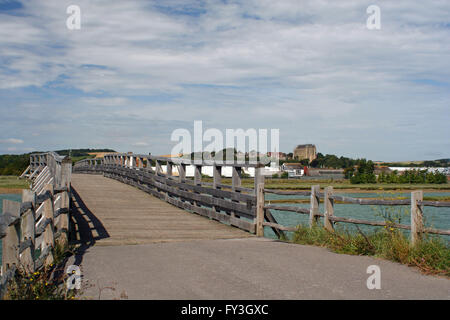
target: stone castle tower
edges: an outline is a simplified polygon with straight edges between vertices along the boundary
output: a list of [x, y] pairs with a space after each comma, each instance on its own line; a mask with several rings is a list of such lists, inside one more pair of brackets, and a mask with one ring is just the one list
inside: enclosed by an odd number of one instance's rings
[[294, 149], [293, 156], [299, 160], [308, 159], [309, 161], [310, 162], [316, 158], [317, 154], [316, 150], [316, 146], [312, 144], [302, 144], [304, 145], [299, 145]]

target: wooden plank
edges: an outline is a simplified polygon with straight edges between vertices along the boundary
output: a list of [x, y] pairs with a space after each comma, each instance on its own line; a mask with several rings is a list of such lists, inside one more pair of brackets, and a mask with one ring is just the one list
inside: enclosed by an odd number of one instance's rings
[[[274, 224], [278, 224], [278, 223], [272, 214], [270, 210], [271, 209], [264, 209], [264, 211], [265, 217], [267, 221]], [[285, 238], [286, 236], [283, 231], [277, 228], [273, 227], [272, 228], [272, 229], [276, 235], [277, 235], [278, 239]]]
[[273, 228], [271, 229], [276, 229], [280, 231], [284, 231], [295, 232], [296, 230], [296, 228], [294, 227], [288, 227], [275, 223], [268, 222], [264, 222], [264, 226], [267, 226]]

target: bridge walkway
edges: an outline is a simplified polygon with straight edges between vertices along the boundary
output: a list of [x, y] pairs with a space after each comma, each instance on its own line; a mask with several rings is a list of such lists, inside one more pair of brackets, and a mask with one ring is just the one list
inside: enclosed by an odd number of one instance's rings
[[254, 236], [244, 231], [198, 215], [187, 212], [152, 196], [138, 189], [115, 180], [106, 178], [101, 175], [83, 174], [72, 174], [74, 224], [77, 228], [77, 240], [82, 241], [94, 241], [96, 245], [119, 245], [142, 244], [160, 242], [239, 238], [246, 238]]

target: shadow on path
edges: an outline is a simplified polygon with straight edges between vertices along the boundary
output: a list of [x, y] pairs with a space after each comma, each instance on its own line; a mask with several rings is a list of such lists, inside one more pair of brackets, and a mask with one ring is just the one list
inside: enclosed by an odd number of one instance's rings
[[74, 264], [80, 266], [83, 259], [83, 256], [91, 246], [93, 246], [97, 240], [111, 237], [100, 220], [92, 213], [83, 201], [77, 191], [72, 186], [71, 193], [72, 191], [71, 208], [71, 225], [76, 227], [76, 231], [73, 227], [71, 234], [71, 244], [80, 244], [79, 248], [76, 251]]

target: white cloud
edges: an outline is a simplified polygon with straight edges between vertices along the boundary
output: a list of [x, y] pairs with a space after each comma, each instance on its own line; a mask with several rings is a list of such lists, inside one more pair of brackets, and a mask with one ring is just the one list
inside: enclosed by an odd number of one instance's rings
[[23, 144], [24, 142], [23, 140], [14, 138], [11, 138], [7, 139], [0, 139], [0, 143], [11, 144]]
[[[13, 130], [22, 126], [20, 118], [29, 118], [29, 127], [40, 133], [40, 138], [55, 144], [63, 143], [52, 133], [60, 127], [74, 132], [67, 143], [89, 144], [94, 135], [100, 143], [112, 143], [127, 149], [126, 143], [133, 140], [136, 131], [157, 130], [147, 126], [146, 122], [165, 120], [168, 129], [176, 128], [180, 123], [200, 119], [217, 128], [281, 128], [281, 148], [287, 151], [304, 140], [318, 144], [319, 151], [376, 158], [394, 158], [403, 147], [411, 158], [424, 157], [423, 153], [404, 144], [418, 133], [442, 152], [450, 154], [448, 120], [450, 65], [450, 29], [448, 25], [450, 3], [443, 1], [418, 2], [402, 1], [381, 2], [381, 30], [371, 31], [366, 28], [366, 8], [370, 3], [351, 1], [286, 0], [282, 1], [257, 0], [220, 2], [216, 1], [131, 1], [121, 2], [77, 0], [82, 16], [81, 31], [70, 31], [65, 26], [67, 1], [24, 1], [24, 16], [2, 15], [0, 21], [0, 83], [0, 97], [7, 96], [11, 99], [0, 110], [14, 119], [1, 119], [2, 127]], [[136, 146], [157, 148], [151, 152], [167, 153], [170, 134], [166, 134], [166, 143]], [[16, 92], [31, 85], [45, 92], [35, 97], [33, 92]], [[367, 148], [367, 139], [375, 134], [377, 143]], [[400, 122], [407, 122], [410, 126], [396, 126]], [[121, 128], [124, 122], [134, 128]], [[35, 109], [30, 106], [30, 101], [38, 105]], [[338, 146], [330, 137], [340, 140]]]

